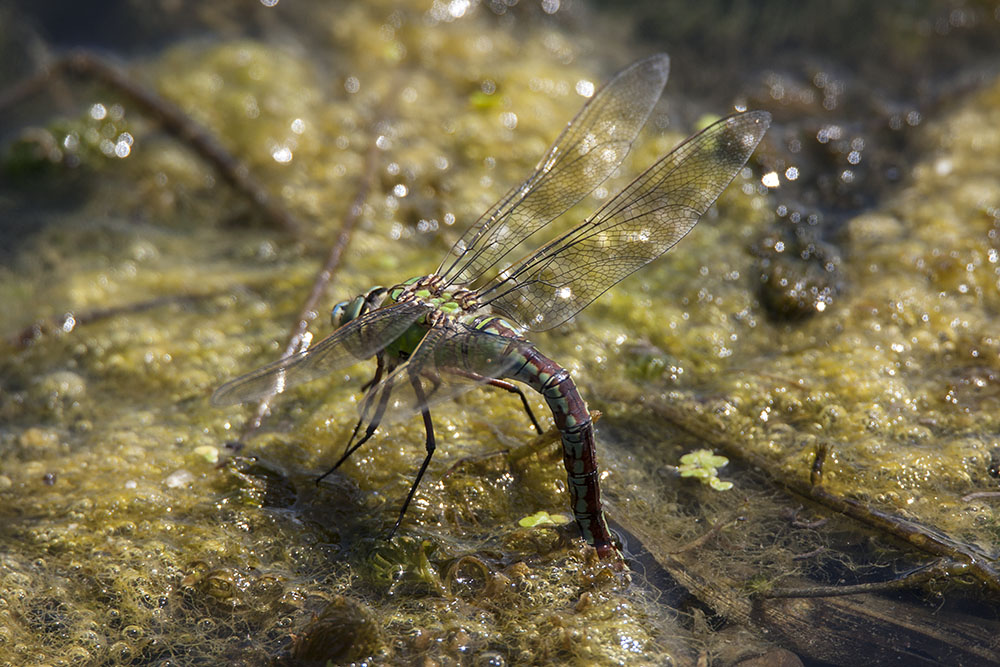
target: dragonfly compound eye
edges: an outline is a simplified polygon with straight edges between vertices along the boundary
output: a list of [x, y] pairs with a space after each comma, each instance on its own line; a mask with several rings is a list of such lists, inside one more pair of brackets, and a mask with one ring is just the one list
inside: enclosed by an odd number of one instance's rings
[[349, 301], [343, 301], [336, 304], [331, 311], [331, 323], [334, 328], [338, 328], [348, 323], [360, 315], [364, 301], [364, 296], [359, 296]]
[[365, 314], [371, 310], [377, 309], [381, 305], [387, 290], [380, 286], [370, 290], [363, 295], [359, 295], [348, 301], [344, 301], [335, 305], [331, 312], [331, 322], [334, 327], [338, 328]]

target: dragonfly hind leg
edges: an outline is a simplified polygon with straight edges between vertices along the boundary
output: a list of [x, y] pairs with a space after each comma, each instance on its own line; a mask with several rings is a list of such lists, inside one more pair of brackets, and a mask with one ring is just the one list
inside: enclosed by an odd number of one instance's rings
[[388, 536], [390, 540], [400, 525], [431, 460], [436, 447], [433, 425], [430, 413], [426, 403], [426, 399], [420, 379], [417, 374], [410, 374], [409, 380], [414, 390], [423, 420], [425, 429], [426, 437], [425, 443], [426, 455], [411, 486], [395, 523]]
[[537, 434], [541, 434], [542, 430], [536, 418], [524, 393], [519, 386], [511, 382], [505, 380], [494, 378], [490, 378], [474, 372], [453, 370], [453, 372], [472, 380], [505, 390], [518, 396], [529, 419]]
[[487, 384], [515, 394], [520, 398], [523, 407], [536, 433], [541, 434], [542, 430], [537, 420], [523, 391], [516, 385], [508, 381], [497, 379], [488, 379]]

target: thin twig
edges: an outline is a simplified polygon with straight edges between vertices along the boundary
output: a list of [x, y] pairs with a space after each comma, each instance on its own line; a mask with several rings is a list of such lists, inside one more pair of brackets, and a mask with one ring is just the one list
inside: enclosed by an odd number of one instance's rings
[[773, 589], [762, 592], [759, 597], [772, 599], [779, 598], [822, 598], [861, 594], [880, 593], [896, 590], [917, 588], [917, 586], [936, 579], [945, 579], [961, 573], [965, 569], [958, 564], [958, 572], [954, 571], [957, 564], [943, 559], [939, 559], [911, 571], [902, 576], [887, 581], [856, 584], [841, 584], [830, 586], [823, 585]]
[[133, 314], [172, 304], [191, 304], [217, 296], [222, 292], [217, 290], [212, 292], [161, 296], [144, 301], [74, 313], [70, 311], [58, 316], [38, 321], [26, 327], [10, 338], [11, 344], [20, 347], [27, 347], [43, 336], [56, 332], [69, 333], [74, 331], [77, 327], [120, 315]]
[[[313, 286], [291, 329], [282, 358], [293, 355], [303, 349], [308, 326], [318, 313], [318, 304], [325, 294], [333, 275], [339, 267], [343, 252], [349, 244], [376, 176], [378, 161], [378, 150], [374, 138], [370, 144], [365, 160], [365, 170], [359, 184], [354, 198], [343, 219], [337, 240], [331, 248], [326, 261], [314, 280]], [[253, 418], [249, 421], [242, 434], [241, 441], [245, 441], [259, 430], [268, 413], [274, 395], [270, 394], [258, 403]]]
[[1000, 498], [1000, 491], [981, 491], [977, 492], [973, 492], [962, 496], [961, 500], [964, 502], [968, 502], [977, 499], [985, 499]]

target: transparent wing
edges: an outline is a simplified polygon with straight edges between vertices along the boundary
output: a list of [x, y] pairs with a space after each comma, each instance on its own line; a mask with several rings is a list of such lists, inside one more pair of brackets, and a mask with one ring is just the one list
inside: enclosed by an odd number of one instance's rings
[[498, 263], [515, 247], [578, 202], [609, 177], [625, 158], [665, 86], [669, 70], [669, 57], [665, 54], [659, 54], [635, 63], [619, 73], [591, 98], [563, 131], [526, 181], [512, 190], [487, 211], [458, 241], [437, 271], [449, 284], [473, 282]]
[[586, 221], [515, 265], [480, 292], [481, 301], [494, 307], [534, 331], [546, 330], [564, 322], [622, 279], [663, 253], [685, 236], [741, 169], [762, 138], [771, 121], [769, 113], [757, 111], [729, 116], [688, 139], [648, 169]]
[[[391, 391], [392, 399], [380, 421], [384, 424], [398, 421], [419, 413], [423, 408], [449, 400], [483, 385], [487, 380], [503, 378], [517, 365], [525, 361], [519, 351], [524, 347], [531, 346], [529, 342], [482, 331], [460, 323], [455, 323], [446, 327], [434, 328], [427, 333], [410, 358], [369, 391], [374, 396], [385, 390]], [[418, 401], [410, 381], [414, 375], [420, 380], [423, 397]]]
[[310, 349], [266, 365], [248, 374], [226, 383], [216, 390], [211, 399], [214, 405], [223, 405], [258, 400], [284, 391], [289, 388], [318, 378], [372, 356], [384, 348], [401, 335], [432, 307], [417, 302], [404, 302], [373, 311], [344, 325]]

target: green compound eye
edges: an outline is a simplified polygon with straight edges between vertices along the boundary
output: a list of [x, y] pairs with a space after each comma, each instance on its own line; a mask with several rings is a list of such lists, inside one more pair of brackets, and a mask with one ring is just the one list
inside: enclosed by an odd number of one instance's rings
[[332, 308], [330, 318], [331, 323], [334, 328], [339, 328], [343, 320], [344, 314], [347, 308], [351, 302], [347, 301], [343, 301], [338, 303]]
[[380, 286], [376, 286], [363, 295], [356, 296], [354, 299], [336, 304], [331, 311], [331, 322], [334, 328], [338, 328], [378, 307], [384, 299], [387, 290]]
[[344, 301], [335, 305], [331, 312], [331, 322], [334, 327], [338, 328], [357, 318], [361, 314], [365, 300], [365, 296], [358, 296], [349, 301]]

